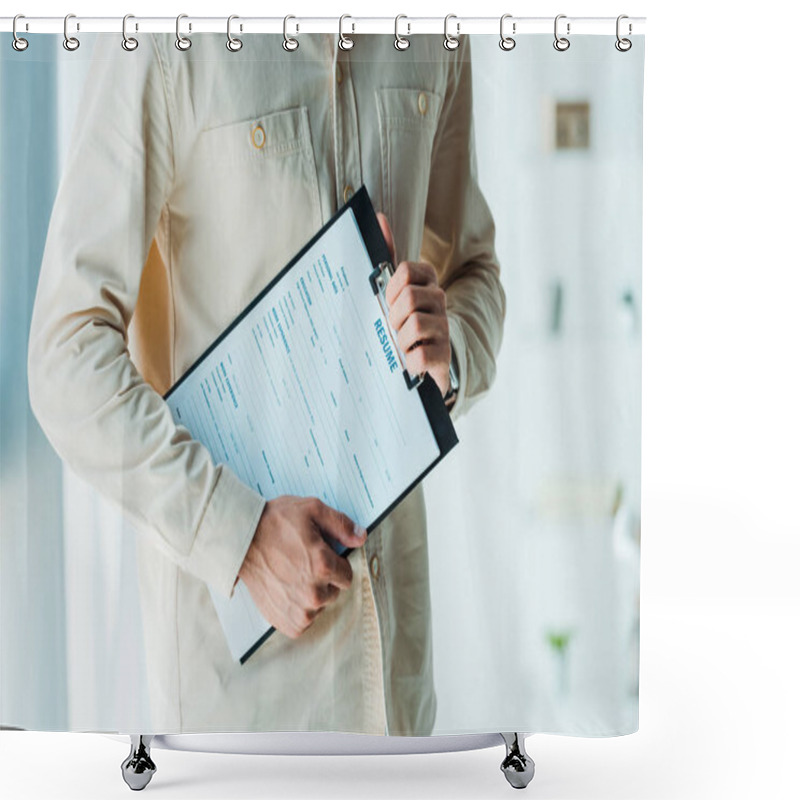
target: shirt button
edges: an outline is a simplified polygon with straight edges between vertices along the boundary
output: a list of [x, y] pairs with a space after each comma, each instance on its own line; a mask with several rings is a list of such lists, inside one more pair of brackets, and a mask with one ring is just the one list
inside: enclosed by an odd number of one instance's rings
[[266, 139], [265, 131], [261, 125], [258, 125], [252, 130], [251, 135], [251, 139], [252, 143], [257, 149], [261, 149], [265, 145]]
[[421, 92], [418, 97], [418, 107], [420, 114], [424, 116], [427, 112], [428, 108], [428, 100], [427, 95], [423, 92]]
[[349, 201], [352, 196], [354, 192], [353, 187], [349, 184], [344, 187], [343, 194], [343, 198], [345, 203]]
[[379, 578], [380, 571], [380, 567], [379, 560], [377, 555], [373, 555], [370, 561], [370, 565], [372, 574], [375, 579]]
[[341, 63], [337, 61], [335, 67], [335, 76], [337, 84], [341, 84], [343, 79], [343, 71], [341, 65]]

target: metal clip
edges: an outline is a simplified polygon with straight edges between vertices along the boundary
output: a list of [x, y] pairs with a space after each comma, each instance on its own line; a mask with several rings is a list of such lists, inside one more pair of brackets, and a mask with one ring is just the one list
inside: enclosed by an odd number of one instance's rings
[[[242, 40], [232, 36], [231, 29], [231, 23], [233, 19], [239, 19], [238, 15], [232, 15], [228, 17], [227, 26], [227, 38], [226, 47], [231, 52], [237, 52], [242, 49], [243, 44]], [[241, 25], [240, 30], [241, 32]]]
[[[500, 40], [499, 45], [502, 50], [507, 51], [513, 50], [516, 44], [515, 39], [510, 36], [505, 35], [504, 30], [504, 24], [506, 19], [512, 18], [512, 14], [503, 14], [500, 20]], [[512, 33], [516, 33], [516, 23], [512, 21]]]
[[[12, 46], [16, 51], [21, 52], [27, 49], [29, 43], [27, 39], [18, 36], [17, 31], [17, 20], [26, 18], [23, 15], [19, 14], [13, 17], [12, 30], [13, 37]], [[27, 23], [26, 25], [26, 31], [27, 29]]]
[[[399, 32], [399, 23], [400, 19], [407, 19], [406, 15], [400, 14], [395, 19], [395, 38], [394, 47], [399, 51], [405, 51], [410, 45], [410, 39], [401, 36]], [[410, 23], [407, 23], [407, 35], [410, 35]]]
[[[622, 19], [628, 19], [628, 15], [621, 15], [617, 17], [616, 26], [616, 39], [615, 46], [618, 51], [622, 52], [626, 52], [631, 49], [632, 43], [630, 39], [626, 38], [621, 38], [620, 33], [620, 24]], [[632, 32], [632, 24], [628, 23], [628, 30], [629, 36]]]
[[[63, 47], [70, 52], [77, 50], [80, 45], [80, 41], [75, 37], [68, 34], [68, 20], [77, 16], [74, 14], [67, 14], [64, 19], [64, 36]], [[77, 25], [77, 29], [79, 30], [79, 25]]]
[[[191, 39], [182, 35], [180, 31], [180, 23], [181, 19], [188, 18], [188, 14], [179, 14], [176, 20], [176, 39], [175, 44], [176, 48], [182, 51], [186, 51], [191, 47], [192, 43]], [[191, 31], [191, 24], [190, 29]]]
[[444, 24], [444, 35], [443, 46], [450, 51], [457, 49], [460, 43], [458, 36], [460, 31], [460, 23], [456, 22], [456, 35], [454, 36], [448, 32], [448, 23], [450, 19], [455, 19], [457, 18], [455, 14], [449, 14], [445, 17]]
[[[343, 24], [345, 19], [353, 19], [349, 14], [345, 14], [340, 17], [339, 24], [339, 36], [338, 45], [341, 50], [346, 51], [352, 49], [354, 45], [354, 41], [343, 33]], [[351, 32], [354, 32], [355, 26], [356, 25], [352, 24]]]
[[[288, 15], [284, 17], [283, 32], [284, 40], [282, 44], [283, 48], [288, 52], [294, 52], [299, 46], [299, 40], [288, 35], [288, 21], [296, 19], [293, 15]], [[299, 25], [296, 25], [296, 32], [299, 32]]]
[[[554, 33], [555, 39], [554, 44], [554, 48], [560, 52], [566, 51], [570, 46], [570, 41], [565, 37], [559, 36], [558, 25], [560, 19], [566, 19], [568, 15], [560, 14], [555, 17], [554, 28]], [[567, 26], [567, 36], [570, 32], [570, 24], [568, 21]]]
[[[127, 21], [135, 16], [131, 14], [127, 14], [123, 17], [122, 26], [122, 40], [121, 45], [124, 50], [131, 52], [137, 49], [139, 44], [138, 39], [127, 35]], [[136, 25], [138, 31], [138, 24], [137, 26]]]

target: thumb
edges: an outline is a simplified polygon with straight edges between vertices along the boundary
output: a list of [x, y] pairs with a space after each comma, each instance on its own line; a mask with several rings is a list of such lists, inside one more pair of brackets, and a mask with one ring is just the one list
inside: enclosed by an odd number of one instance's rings
[[391, 259], [394, 265], [396, 259], [396, 255], [393, 237], [388, 219], [382, 212], [378, 212], [377, 215], [381, 230], [390, 252]]
[[366, 540], [366, 529], [356, 524], [345, 514], [321, 502], [313, 514], [314, 521], [322, 531], [335, 539], [345, 546], [353, 548], [363, 545]]

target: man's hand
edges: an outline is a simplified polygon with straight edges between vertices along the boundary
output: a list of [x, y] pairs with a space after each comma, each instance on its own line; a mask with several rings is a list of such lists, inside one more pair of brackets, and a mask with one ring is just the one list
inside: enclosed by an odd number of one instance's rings
[[366, 530], [357, 526], [346, 515], [333, 509], [316, 498], [287, 496], [268, 501], [239, 574], [260, 611], [277, 630], [294, 639], [299, 637], [312, 623], [317, 614], [337, 598], [341, 590], [349, 588], [352, 581], [352, 569], [347, 559], [337, 554], [323, 536], [328, 536], [351, 548], [359, 547], [366, 542]]
[[[430, 373], [444, 397], [450, 388], [449, 370], [451, 355], [448, 320], [446, 314], [446, 294], [438, 285], [438, 278], [433, 266], [427, 263], [403, 261], [399, 264], [387, 285], [386, 292], [390, 323], [397, 333], [396, 342], [404, 354], [408, 371], [413, 374]], [[378, 212], [379, 223], [390, 250], [393, 263], [395, 259], [394, 243], [387, 216]]]

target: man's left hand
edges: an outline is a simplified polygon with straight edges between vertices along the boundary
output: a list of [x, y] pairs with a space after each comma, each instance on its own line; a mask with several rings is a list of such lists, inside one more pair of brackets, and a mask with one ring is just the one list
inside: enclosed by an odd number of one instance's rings
[[[450, 388], [449, 372], [451, 353], [445, 291], [438, 286], [438, 277], [432, 265], [424, 262], [401, 261], [397, 266], [386, 288], [386, 299], [389, 309], [389, 322], [397, 333], [396, 340], [398, 346], [403, 352], [407, 368], [411, 374], [429, 373], [444, 396]], [[389, 247], [393, 263], [395, 259], [394, 242], [387, 217], [379, 211], [377, 215], [385, 239]]]

